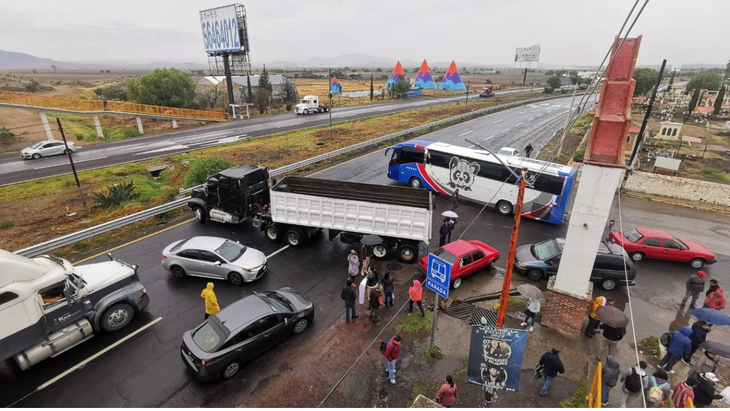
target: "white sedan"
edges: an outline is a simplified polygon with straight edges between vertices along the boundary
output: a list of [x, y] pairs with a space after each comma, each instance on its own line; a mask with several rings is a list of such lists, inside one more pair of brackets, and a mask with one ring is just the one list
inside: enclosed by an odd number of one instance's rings
[[[26, 148], [21, 151], [21, 156], [25, 159], [39, 159], [43, 157], [66, 154], [66, 146], [63, 141], [49, 140], [45, 141], [39, 142], [30, 147]], [[68, 150], [72, 153], [76, 151], [77, 149], [72, 142], [68, 142]]]

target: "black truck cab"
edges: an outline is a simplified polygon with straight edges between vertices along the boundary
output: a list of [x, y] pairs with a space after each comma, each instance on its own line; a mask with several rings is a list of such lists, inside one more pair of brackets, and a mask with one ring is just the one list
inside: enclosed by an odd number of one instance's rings
[[268, 186], [269, 173], [265, 167], [254, 165], [245, 165], [227, 169], [209, 177], [203, 187], [197, 188], [192, 191], [188, 205], [196, 214], [200, 221], [204, 222], [208, 219], [225, 223], [237, 224], [262, 212], [269, 204], [270, 200]]

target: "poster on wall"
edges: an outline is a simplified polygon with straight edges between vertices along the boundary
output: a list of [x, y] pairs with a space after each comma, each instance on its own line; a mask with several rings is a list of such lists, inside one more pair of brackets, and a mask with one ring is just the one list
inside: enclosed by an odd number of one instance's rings
[[467, 378], [467, 382], [480, 385], [489, 390], [500, 390], [519, 391], [520, 385], [520, 377], [528, 332], [524, 330], [475, 325], [472, 327]]

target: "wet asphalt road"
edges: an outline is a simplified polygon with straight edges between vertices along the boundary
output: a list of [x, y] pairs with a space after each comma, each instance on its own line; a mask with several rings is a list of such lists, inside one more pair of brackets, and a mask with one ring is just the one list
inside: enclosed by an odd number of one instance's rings
[[[269, 243], [247, 223], [240, 226], [189, 222], [115, 251], [115, 256], [140, 265], [140, 276], [152, 299], [148, 311], [136, 318], [130, 328], [117, 334], [102, 334], [56, 358], [47, 360], [23, 373], [6, 364], [0, 364], [0, 404], [7, 405], [29, 395], [15, 406], [50, 407], [151, 407], [155, 406], [186, 407], [209, 406], [228, 407], [243, 403], [264, 383], [292, 365], [299, 356], [306, 355], [316, 337], [331, 325], [342, 320], [342, 303], [337, 295], [347, 271], [346, 256], [350, 247], [338, 241], [328, 241], [325, 233], [315, 237], [302, 249], [281, 249], [283, 245]], [[316, 318], [310, 329], [299, 336], [287, 340], [246, 366], [241, 375], [224, 382], [200, 383], [189, 375], [180, 357], [180, 335], [203, 320], [203, 302], [198, 295], [208, 280], [191, 278], [176, 281], [160, 267], [160, 251], [171, 242], [195, 235], [215, 235], [236, 239], [269, 255], [282, 250], [269, 260], [270, 272], [256, 282], [237, 287], [224, 282], [216, 282], [217, 297], [223, 306], [252, 292], [290, 286], [306, 293], [316, 304]], [[536, 148], [541, 147], [564, 120], [565, 109], [554, 108], [549, 116], [550, 106], [570, 103], [561, 99], [544, 106], [517, 108], [478, 119], [436, 132], [421, 138], [463, 144], [464, 138], [482, 139], [492, 149], [506, 144], [520, 149], [530, 140]], [[718, 254], [719, 262], [705, 270], [722, 284], [730, 284], [730, 250], [727, 244], [730, 227], [727, 217], [627, 198], [622, 198], [623, 227], [646, 226], [669, 229], [678, 236], [687, 236], [706, 244]], [[676, 306], [683, 293], [685, 278], [693, 271], [688, 266], [650, 261], [639, 262], [638, 286], [631, 288], [637, 332], [659, 335], [675, 317]], [[387, 160], [381, 151], [351, 161], [320, 173], [315, 177], [392, 184], [385, 176]], [[512, 220], [487, 209], [476, 220], [463, 238], [483, 240], [499, 250], [502, 256], [497, 266], [505, 266]], [[33, 393], [35, 388], [160, 316], [158, 323], [39, 392]], [[567, 228], [524, 219], [519, 244], [534, 242], [564, 235]], [[457, 237], [480, 211], [480, 206], [464, 202], [457, 209], [461, 217], [456, 231]], [[448, 208], [448, 198], [438, 197], [434, 220], [437, 225], [440, 213]], [[627, 291], [622, 289], [606, 295], [613, 295], [622, 305]], [[476, 274], [464, 280], [463, 287], [480, 279]], [[416, 271], [412, 266], [401, 271], [406, 275]], [[437, 237], [428, 248], [436, 249]], [[533, 125], [539, 121], [549, 122], [540, 126]]]
[[[140, 160], [157, 156], [224, 144], [243, 139], [273, 134], [327, 124], [330, 117], [326, 114], [297, 115], [293, 113], [211, 125], [201, 128], [177, 131], [150, 136], [133, 138], [83, 147], [74, 155], [76, 170], [82, 170]], [[62, 156], [50, 157], [32, 161], [22, 160], [19, 154], [0, 155], [0, 185], [71, 172], [67, 157]], [[340, 122], [393, 113], [455, 101], [465, 100], [463, 96], [410, 100], [337, 108], [332, 111], [332, 122]], [[530, 92], [529, 88], [516, 90], [501, 91], [496, 95], [503, 95]], [[470, 99], [479, 99], [478, 94], [469, 95]]]

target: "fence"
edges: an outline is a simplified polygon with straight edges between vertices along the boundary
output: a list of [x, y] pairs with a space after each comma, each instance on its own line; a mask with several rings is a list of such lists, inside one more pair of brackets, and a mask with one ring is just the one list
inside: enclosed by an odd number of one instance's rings
[[596, 369], [591, 386], [587, 396], [588, 408], [601, 408], [602, 400], [601, 398], [602, 394], [602, 362], [598, 361]]

